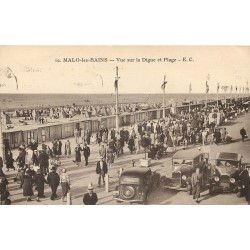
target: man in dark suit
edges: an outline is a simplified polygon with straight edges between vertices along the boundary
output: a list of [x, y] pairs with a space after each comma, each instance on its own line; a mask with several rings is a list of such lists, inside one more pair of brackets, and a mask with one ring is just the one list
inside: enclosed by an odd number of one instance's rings
[[49, 157], [45, 150], [41, 150], [40, 155], [39, 153], [38, 159], [39, 165], [42, 173], [47, 175], [49, 171], [48, 172], [49, 162]]
[[100, 161], [97, 162], [96, 172], [98, 175], [98, 185], [100, 188], [101, 182], [101, 177], [103, 180], [103, 184], [105, 184], [105, 176], [108, 172], [107, 164], [104, 160], [103, 162], [103, 157], [100, 157]]
[[240, 134], [242, 138], [243, 143], [244, 141], [244, 139], [247, 138], [247, 134], [245, 128], [244, 127], [240, 130]]
[[85, 194], [83, 198], [83, 203], [86, 205], [96, 205], [97, 201], [98, 201], [97, 194], [93, 192], [93, 185], [94, 184], [90, 183], [88, 185], [88, 193]]
[[56, 194], [58, 186], [59, 186], [60, 178], [58, 174], [57, 172], [56, 174], [55, 167], [52, 167], [51, 171], [48, 175], [47, 181], [48, 181], [50, 188], [51, 186], [52, 193], [50, 199], [53, 200], [56, 198], [57, 198], [57, 194]]
[[88, 143], [85, 143], [83, 149], [83, 153], [85, 160], [85, 166], [89, 165], [88, 164], [88, 159], [90, 155], [90, 149], [87, 144]]

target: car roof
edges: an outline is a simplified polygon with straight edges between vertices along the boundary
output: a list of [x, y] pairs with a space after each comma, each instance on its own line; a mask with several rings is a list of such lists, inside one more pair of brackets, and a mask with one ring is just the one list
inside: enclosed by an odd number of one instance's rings
[[203, 154], [202, 151], [198, 150], [200, 149], [195, 148], [195, 149], [182, 150], [177, 152], [173, 155], [173, 158], [178, 159], [193, 159]]
[[150, 170], [151, 169], [145, 167], [137, 168], [133, 168], [135, 167], [127, 169], [122, 172], [121, 176], [126, 175], [143, 175], [147, 174]]
[[242, 156], [240, 155], [242, 154], [235, 153], [225, 152], [221, 152], [216, 154], [216, 159], [219, 160], [225, 160], [236, 161], [240, 161]]

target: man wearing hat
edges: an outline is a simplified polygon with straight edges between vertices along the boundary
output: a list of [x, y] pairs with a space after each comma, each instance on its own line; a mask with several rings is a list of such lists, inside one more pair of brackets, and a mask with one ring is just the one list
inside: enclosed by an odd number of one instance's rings
[[56, 195], [57, 189], [58, 187], [60, 182], [60, 178], [57, 172], [56, 174], [56, 168], [54, 167], [52, 167], [51, 171], [48, 175], [47, 181], [49, 185], [51, 188], [52, 193], [50, 198], [51, 200], [55, 200], [56, 197], [57, 199], [57, 193]]
[[96, 173], [99, 175], [98, 180], [98, 185], [100, 188], [101, 182], [101, 176], [103, 180], [103, 184], [105, 184], [105, 174], [109, 173], [108, 172], [107, 164], [104, 160], [103, 162], [103, 158], [101, 155], [100, 159], [101, 160], [97, 162]]
[[96, 205], [96, 204], [98, 200], [97, 195], [94, 191], [93, 193], [93, 183], [89, 183], [88, 186], [88, 193], [84, 194], [83, 201], [84, 204], [87, 205]]
[[197, 199], [196, 200], [197, 203], [201, 202], [199, 200], [201, 191], [202, 179], [202, 174], [200, 170], [200, 167], [197, 166], [194, 173], [192, 174], [191, 179], [192, 189], [193, 195], [193, 199]]

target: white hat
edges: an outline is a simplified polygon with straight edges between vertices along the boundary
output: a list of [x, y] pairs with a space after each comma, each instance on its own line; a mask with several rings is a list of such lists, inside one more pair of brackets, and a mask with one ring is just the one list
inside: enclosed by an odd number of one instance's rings
[[88, 190], [93, 190], [93, 187], [94, 189], [93, 183], [89, 183], [88, 186]]

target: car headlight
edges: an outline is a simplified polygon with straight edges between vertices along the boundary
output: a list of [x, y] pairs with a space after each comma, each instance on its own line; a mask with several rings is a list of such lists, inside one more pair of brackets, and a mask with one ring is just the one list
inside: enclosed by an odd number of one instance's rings
[[186, 180], [188, 178], [184, 175], [182, 175], [182, 180]]
[[235, 179], [234, 178], [230, 178], [230, 182], [234, 184], [235, 183]]
[[215, 176], [214, 179], [216, 182], [219, 182], [219, 177], [217, 176]]
[[113, 191], [113, 197], [115, 197], [119, 196], [119, 191]]

